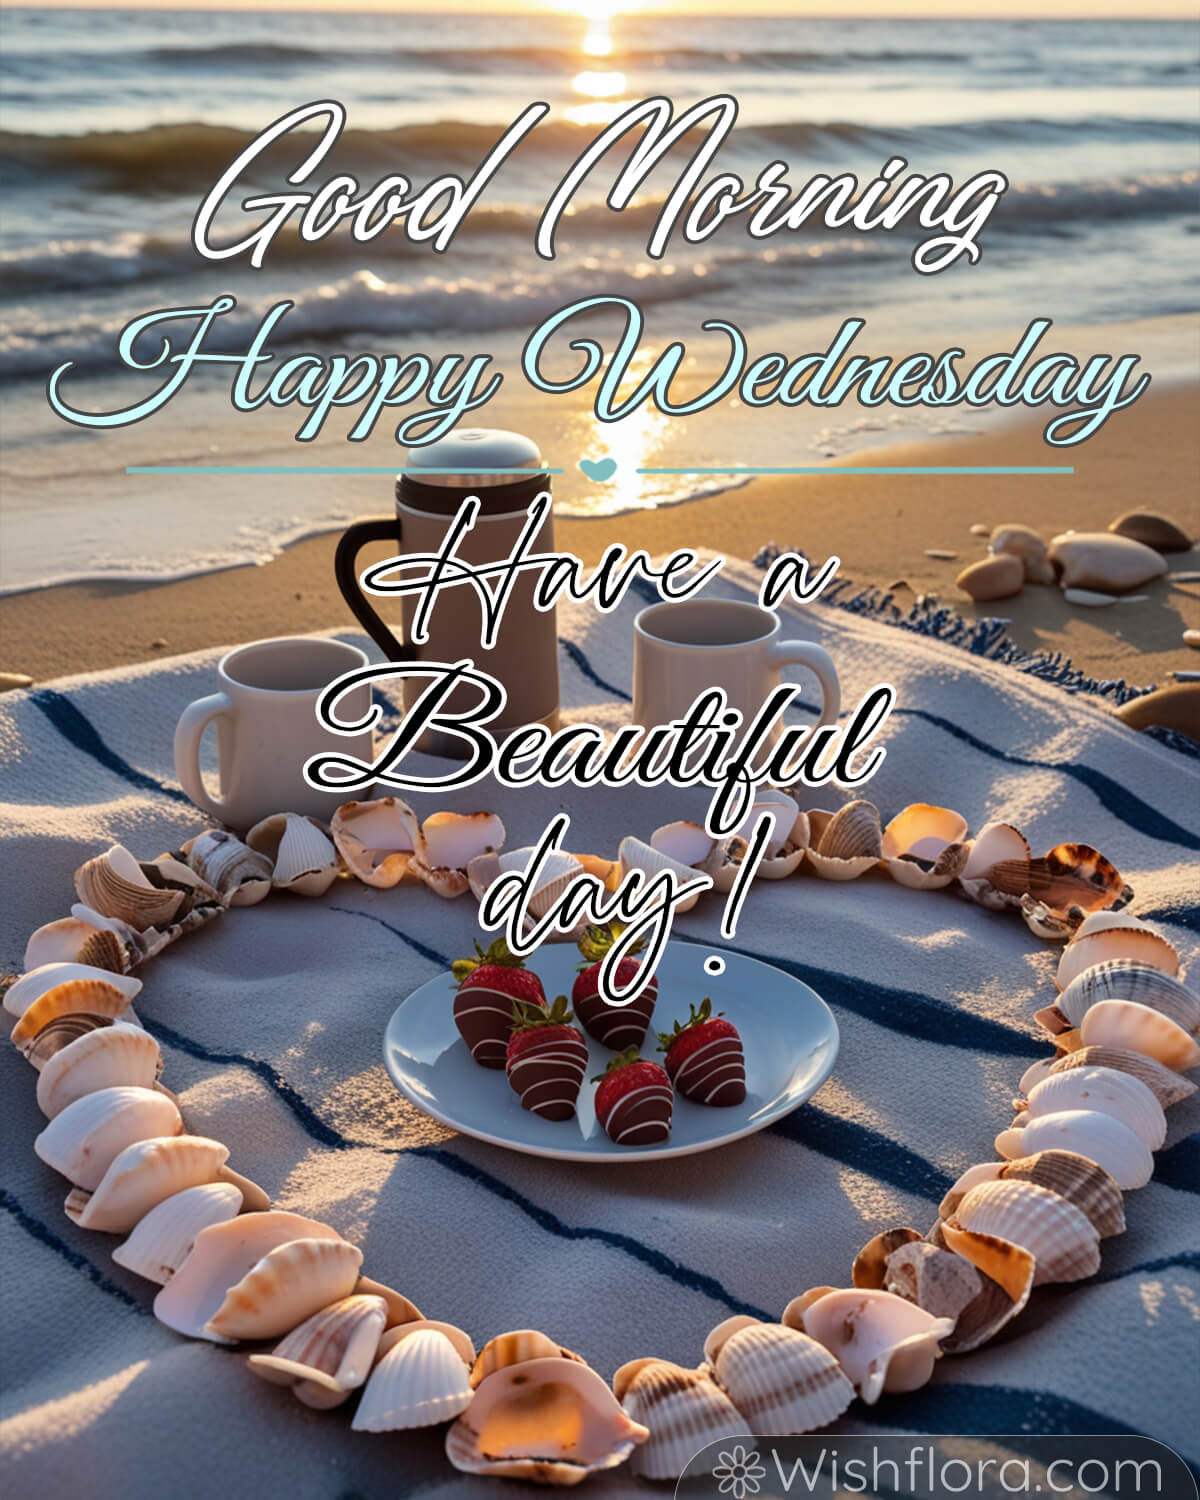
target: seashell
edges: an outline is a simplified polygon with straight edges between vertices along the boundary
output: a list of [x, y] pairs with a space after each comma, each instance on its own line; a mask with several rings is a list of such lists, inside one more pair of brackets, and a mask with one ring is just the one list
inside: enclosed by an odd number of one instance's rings
[[1027, 1093], [1042, 1077], [1070, 1070], [1075, 1067], [1101, 1066], [1132, 1074], [1148, 1086], [1164, 1110], [1196, 1093], [1196, 1085], [1165, 1066], [1155, 1059], [1130, 1049], [1092, 1045], [1066, 1054], [1051, 1061], [1049, 1067], [1035, 1077], [1033, 1067], [1024, 1075], [1020, 1085], [1022, 1092]]
[[1091, 1005], [1107, 999], [1134, 1001], [1167, 1016], [1192, 1036], [1200, 1035], [1200, 999], [1178, 979], [1156, 968], [1128, 960], [1102, 962], [1078, 974], [1059, 997], [1058, 1006], [1073, 1024], [1078, 1026]]
[[471, 1403], [474, 1394], [467, 1375], [476, 1355], [470, 1337], [452, 1325], [422, 1320], [393, 1329], [381, 1338], [379, 1359], [372, 1371], [352, 1423], [352, 1430], [374, 1432], [404, 1430], [440, 1424], [461, 1414]]
[[882, 856], [893, 879], [903, 885], [917, 889], [936, 889], [948, 885], [963, 872], [970, 852], [966, 842], [967, 822], [956, 812], [926, 804], [912, 804], [896, 815], [882, 832]]
[[90, 1193], [76, 1189], [67, 1197], [65, 1208], [69, 1218], [81, 1227], [113, 1233], [128, 1233], [158, 1202], [189, 1187], [217, 1180], [228, 1154], [227, 1148], [212, 1139], [187, 1135], [176, 1135], [138, 1140], [121, 1151], [110, 1164], [96, 1189]]
[[464, 870], [471, 859], [483, 853], [499, 851], [503, 847], [506, 831], [501, 819], [495, 813], [479, 812], [468, 814], [443, 812], [432, 814], [421, 826], [417, 851], [423, 863], [434, 869], [442, 868]]
[[432, 891], [443, 899], [455, 899], [466, 893], [471, 886], [466, 871], [444, 867], [430, 867], [423, 862], [419, 856], [414, 856], [409, 869]]
[[763, 786], [755, 792], [751, 809], [733, 835], [745, 841], [749, 840], [761, 816], [766, 813], [771, 813], [772, 823], [764, 850], [764, 859], [773, 859], [790, 847], [805, 847], [809, 841], [810, 826], [807, 814], [801, 811], [797, 802], [787, 793], [777, 788]]
[[156, 1040], [140, 1027], [115, 1022], [84, 1033], [47, 1058], [38, 1074], [37, 1089], [38, 1106], [48, 1119], [53, 1119], [74, 1102], [97, 1091], [123, 1086], [153, 1089], [162, 1069], [161, 1051]]
[[381, 1298], [351, 1295], [318, 1311], [287, 1335], [270, 1355], [250, 1355], [247, 1362], [251, 1372], [275, 1384], [290, 1387], [301, 1402], [316, 1409], [330, 1409], [343, 1403], [353, 1390], [363, 1385], [371, 1369], [387, 1317], [387, 1307]]
[[175, 1102], [165, 1093], [142, 1087], [111, 1087], [85, 1095], [63, 1109], [34, 1139], [34, 1154], [78, 1188], [94, 1193], [114, 1159], [129, 1145], [151, 1138], [178, 1135], [182, 1130], [182, 1120]]
[[711, 875], [723, 862], [724, 847], [730, 841], [714, 839], [700, 824], [684, 820], [665, 825], [655, 830], [650, 840], [650, 846], [679, 863]]
[[451, 1463], [462, 1472], [495, 1475], [561, 1485], [575, 1484], [590, 1474], [620, 1465], [649, 1434], [647, 1428], [629, 1418], [602, 1379], [581, 1361], [547, 1357], [496, 1370], [477, 1385], [469, 1408], [449, 1427], [445, 1450]]
[[337, 851], [317, 820], [294, 813], [283, 812], [261, 820], [246, 835], [246, 844], [254, 851], [265, 856], [272, 864], [272, 887], [313, 898], [324, 894], [338, 876]]
[[[956, 1342], [956, 1352], [965, 1352], [991, 1336], [1020, 1313], [1028, 1303], [1036, 1275], [1036, 1257], [1031, 1251], [1006, 1239], [977, 1230], [965, 1230], [952, 1219], [942, 1222], [940, 1232], [947, 1249], [969, 1261], [983, 1277], [988, 1310], [984, 1313], [968, 1305], [958, 1321], [966, 1325]], [[999, 1298], [991, 1293], [992, 1286], [999, 1290]]]
[[1055, 583], [1055, 572], [1049, 561], [1047, 544], [1037, 531], [1027, 526], [1015, 523], [1010, 523], [993, 528], [989, 542], [989, 553], [993, 555], [1010, 555], [1021, 559], [1025, 580], [1046, 584]]
[[1057, 1193], [1085, 1213], [1101, 1239], [1123, 1233], [1126, 1228], [1121, 1190], [1111, 1176], [1095, 1162], [1072, 1151], [1050, 1149], [1042, 1151], [1033, 1156], [1011, 1160], [1001, 1165], [999, 1178], [1009, 1181], [1027, 1181]]
[[1124, 513], [1113, 521], [1108, 528], [1109, 532], [1128, 538], [1161, 553], [1189, 551], [1193, 544], [1192, 539], [1170, 518], [1156, 512], [1135, 510]]
[[1020, 897], [1019, 905], [1023, 920], [1034, 935], [1046, 941], [1057, 942], [1069, 941], [1083, 916], [1081, 909], [1072, 907], [1066, 911], [1059, 911], [1027, 894]]
[[86, 1032], [119, 1020], [131, 1023], [132, 1011], [127, 992], [103, 980], [82, 979], [65, 981], [46, 991], [25, 1010], [12, 1029], [9, 1040], [40, 1069], [49, 1056]]
[[25, 949], [23, 965], [25, 971], [58, 962], [84, 965], [110, 971], [119, 975], [128, 973], [133, 964], [131, 954], [117, 933], [76, 917], [68, 917], [45, 924], [30, 936]]
[[1104, 1000], [1088, 1008], [1078, 1031], [1084, 1047], [1093, 1045], [1137, 1051], [1176, 1071], [1186, 1071], [1200, 1064], [1200, 1045], [1174, 1021], [1157, 1011], [1131, 1001]]
[[127, 849], [115, 843], [108, 851], [86, 862], [75, 873], [74, 884], [80, 900], [104, 916], [120, 919], [141, 932], [150, 927], [162, 928], [172, 921], [185, 899], [184, 890], [156, 888]]
[[1173, 946], [1153, 928], [1126, 912], [1102, 910], [1090, 914], [1080, 925], [1074, 937], [1062, 954], [1056, 974], [1057, 988], [1062, 991], [1085, 970], [1105, 961], [1127, 959], [1175, 976], [1179, 966], [1179, 955]]
[[154, 1315], [167, 1326], [186, 1336], [220, 1342], [229, 1341], [206, 1328], [210, 1320], [223, 1306], [228, 1290], [240, 1284], [271, 1252], [290, 1243], [326, 1240], [342, 1242], [334, 1229], [297, 1214], [276, 1210], [243, 1214], [198, 1231], [191, 1251], [154, 1300]]
[[[677, 886], [690, 882], [707, 881], [708, 888], [712, 887], [712, 877], [703, 874], [665, 853], [629, 835], [620, 842], [618, 862], [622, 881], [631, 870], [640, 870], [649, 881], [665, 872], [673, 873]], [[675, 905], [676, 913], [683, 913], [695, 906], [703, 888], [702, 885]]]
[[338, 853], [350, 873], [367, 885], [382, 888], [391, 888], [408, 880], [415, 882], [417, 878], [409, 869], [420, 834], [417, 817], [407, 804], [394, 796], [366, 802], [349, 801], [338, 808], [331, 821], [331, 836]]
[[1030, 1092], [1026, 1106], [1018, 1115], [1018, 1123], [1022, 1125], [1034, 1119], [1070, 1110], [1094, 1110], [1120, 1120], [1132, 1130], [1152, 1152], [1161, 1149], [1167, 1135], [1165, 1114], [1150, 1089], [1138, 1079], [1130, 1074], [1101, 1067], [1088, 1067], [1063, 1072], [1039, 1082]]
[[484, 1379], [500, 1370], [525, 1362], [555, 1357], [573, 1359], [579, 1358], [539, 1331], [524, 1329], [497, 1335], [486, 1344], [474, 1361], [470, 1373], [471, 1387], [477, 1387]]
[[422, 1314], [412, 1302], [393, 1289], [368, 1277], [360, 1275], [354, 1290], [356, 1295], [364, 1295], [377, 1296], [384, 1301], [387, 1312], [387, 1329], [417, 1321], [423, 1321]]
[[855, 879], [882, 859], [882, 832], [878, 811], [871, 803], [860, 800], [848, 803], [834, 813], [818, 809], [809, 814], [811, 844], [807, 851], [807, 857], [815, 873], [822, 878], [841, 881]]
[[899, 1245], [887, 1258], [883, 1289], [914, 1303], [933, 1316], [953, 1320], [957, 1334], [960, 1315], [979, 1297], [984, 1282], [974, 1266], [963, 1257], [918, 1238]]
[[239, 1187], [227, 1182], [208, 1182], [185, 1189], [162, 1200], [137, 1222], [128, 1238], [112, 1252], [114, 1261], [134, 1273], [161, 1285], [168, 1283], [190, 1253], [198, 1233], [212, 1225], [227, 1222], [238, 1215], [243, 1205], [243, 1196]]
[[996, 553], [969, 565], [956, 576], [955, 585], [975, 601], [984, 602], [1003, 599], [1019, 593], [1025, 580], [1025, 566], [1022, 560], [1007, 553]]
[[613, 1390], [629, 1418], [649, 1429], [649, 1438], [635, 1449], [630, 1459], [631, 1471], [648, 1479], [676, 1481], [690, 1460], [707, 1444], [723, 1439], [750, 1436], [750, 1424], [705, 1370], [690, 1370], [662, 1360], [643, 1358], [620, 1367], [613, 1377]]
[[357, 1280], [363, 1252], [340, 1238], [298, 1238], [268, 1251], [235, 1285], [229, 1287], [220, 1306], [204, 1324], [204, 1334], [220, 1342], [281, 1337], [322, 1308], [351, 1294]]
[[1167, 572], [1167, 564], [1159, 553], [1137, 541], [1108, 532], [1093, 533], [1068, 531], [1053, 538], [1049, 548], [1049, 559], [1059, 573], [1062, 586], [1118, 593], [1126, 592]]
[[734, 1317], [717, 1326], [705, 1342], [705, 1353], [714, 1377], [756, 1434], [781, 1435], [805, 1433], [827, 1425], [843, 1413], [854, 1398], [854, 1389], [835, 1356], [812, 1336], [781, 1324], [768, 1324], [744, 1317]]
[[897, 1227], [878, 1234], [867, 1243], [855, 1258], [852, 1268], [852, 1283], [857, 1288], [879, 1289], [885, 1287], [888, 1261], [893, 1253], [903, 1245], [924, 1239], [919, 1231], [909, 1228]]
[[[560, 851], [550, 851], [540, 866], [536, 883], [528, 902], [529, 910], [535, 918], [544, 917], [573, 881], [582, 873], [583, 867], [574, 856]], [[524, 847], [496, 857], [496, 874], [524, 873], [536, 852], [533, 847]], [[488, 854], [474, 857], [470, 867], [477, 871], [481, 868], [481, 862], [495, 857]]]
[[1005, 1161], [975, 1164], [963, 1172], [943, 1197], [939, 1205], [938, 1213], [941, 1220], [950, 1218], [962, 1200], [971, 1189], [985, 1182], [997, 1180], [1002, 1177]]
[[616, 890], [618, 881], [618, 869], [617, 862], [594, 854], [575, 854], [571, 856], [578, 862], [586, 873], [601, 881], [605, 888], [611, 892]]
[[222, 901], [231, 906], [246, 906], [256, 904], [268, 895], [271, 889], [272, 861], [251, 849], [233, 834], [222, 830], [209, 830], [184, 844], [182, 851], [189, 867], [216, 890]]
[[[1025, 1179], [1010, 1179], [980, 1184], [965, 1195], [952, 1218], [943, 1223], [943, 1233], [951, 1249], [975, 1263], [973, 1236], [1002, 1240], [1027, 1252], [1035, 1258], [1033, 1285], [1080, 1280], [1096, 1273], [1100, 1266], [1099, 1235], [1087, 1215], [1056, 1192]], [[1004, 1287], [1011, 1297], [1014, 1290]]]
[[141, 980], [131, 975], [119, 975], [109, 970], [72, 962], [56, 962], [45, 964], [24, 974], [10, 985], [4, 996], [4, 1008], [19, 1019], [34, 1002], [52, 989], [69, 980], [98, 980], [121, 990], [131, 1003], [143, 987]]
[[865, 1403], [872, 1406], [883, 1392], [898, 1393], [916, 1390], [927, 1382], [941, 1353], [939, 1341], [954, 1331], [954, 1320], [936, 1317], [888, 1291], [850, 1289], [831, 1291], [809, 1303], [800, 1314], [803, 1331], [826, 1347], [835, 1356]]
[[1052, 1150], [1070, 1151], [1085, 1157], [1103, 1168], [1123, 1191], [1145, 1186], [1153, 1172], [1153, 1156], [1143, 1142], [1121, 1121], [1097, 1111], [1073, 1110], [1040, 1117], [1022, 1128], [1010, 1128], [996, 1136], [995, 1147], [999, 1155], [1010, 1160]]
[[990, 879], [990, 872], [993, 867], [1006, 861], [1028, 862], [1031, 856], [1029, 845], [1020, 831], [1008, 824], [994, 822], [986, 825], [971, 843], [967, 860], [959, 877], [960, 885], [969, 898], [989, 909], [1000, 910], [1018, 903], [1016, 898], [994, 887]]
[[1066, 602], [1083, 607], [1097, 608], [1109, 606], [1119, 602], [1119, 595], [1089, 589], [1077, 588], [1065, 588], [1062, 593]]

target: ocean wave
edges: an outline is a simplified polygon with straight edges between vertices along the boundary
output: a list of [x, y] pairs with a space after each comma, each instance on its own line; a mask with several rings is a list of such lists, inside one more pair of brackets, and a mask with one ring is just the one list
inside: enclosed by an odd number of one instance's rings
[[[208, 186], [257, 136], [245, 129], [180, 121], [129, 131], [46, 134], [0, 130], [0, 186], [41, 185], [47, 177], [136, 194], [188, 193]], [[880, 155], [1019, 144], [1047, 146], [1139, 140], [1192, 142], [1195, 126], [1190, 119], [1094, 117], [1079, 119], [1006, 118], [925, 126], [885, 127], [845, 121], [780, 123], [736, 128], [726, 146], [726, 153], [743, 160], [772, 150], [821, 161], [844, 159], [849, 150], [877, 150]], [[379, 130], [345, 129], [327, 160], [339, 169], [383, 173], [476, 165], [496, 142], [505, 125], [448, 120]], [[513, 159], [544, 168], [556, 159], [566, 165], [597, 135], [597, 127], [556, 119], [543, 121], [516, 147]], [[250, 177], [256, 181], [295, 163], [297, 141], [284, 138], [263, 155]], [[681, 155], [693, 148], [699, 134], [677, 149]]]

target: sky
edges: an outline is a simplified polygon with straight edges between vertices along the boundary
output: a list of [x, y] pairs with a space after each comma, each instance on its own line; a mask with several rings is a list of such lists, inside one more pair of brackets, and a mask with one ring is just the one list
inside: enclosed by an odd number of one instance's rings
[[421, 0], [281, 0], [125, 0], [115, 7], [104, 0], [62, 0], [63, 8], [124, 9], [297, 10], [329, 10], [443, 12], [511, 14], [548, 10], [571, 14], [691, 14], [726, 15], [742, 12], [753, 15], [787, 15], [837, 18], [900, 17], [1101, 18], [1196, 18], [1198, 0], [1073, 0], [751, 0], [745, 5], [733, 0], [650, 0], [628, 5], [600, 0]]

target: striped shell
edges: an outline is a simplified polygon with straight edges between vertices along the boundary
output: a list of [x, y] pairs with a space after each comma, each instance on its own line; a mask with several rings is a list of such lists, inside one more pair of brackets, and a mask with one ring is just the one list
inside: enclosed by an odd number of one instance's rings
[[[9, 1034], [11, 1042], [39, 1068], [57, 1048], [38, 1046], [38, 1039], [51, 1028], [62, 1037], [61, 1046], [89, 1030], [119, 1019], [128, 1020], [132, 1004], [125, 990], [103, 980], [67, 980], [45, 992], [26, 1009]], [[95, 1018], [89, 1023], [72, 1021], [74, 1017]]]
[[1080, 1067], [1099, 1066], [1130, 1074], [1146, 1084], [1164, 1110], [1196, 1093], [1196, 1085], [1154, 1058], [1130, 1049], [1090, 1045], [1034, 1066], [1021, 1078], [1020, 1089], [1025, 1094], [1044, 1078]]
[[143, 1216], [164, 1199], [191, 1186], [219, 1180], [228, 1154], [227, 1148], [215, 1140], [187, 1135], [144, 1139], [126, 1147], [113, 1161], [93, 1193], [75, 1189], [66, 1200], [65, 1209], [69, 1217], [82, 1228], [127, 1234]]
[[191, 1252], [197, 1235], [212, 1225], [226, 1222], [238, 1215], [243, 1205], [243, 1194], [235, 1184], [222, 1181], [201, 1184], [185, 1189], [162, 1200], [137, 1222], [128, 1238], [113, 1251], [113, 1261], [134, 1273], [161, 1285], [168, 1283]]
[[1099, 911], [1091, 914], [1083, 921], [1061, 955], [1055, 980], [1060, 991], [1066, 990], [1074, 979], [1093, 966], [1111, 960], [1128, 960], [1158, 969], [1170, 975], [1177, 974], [1180, 958], [1172, 944], [1152, 927], [1124, 911]]
[[261, 820], [246, 835], [246, 846], [270, 862], [272, 869], [271, 881], [274, 888], [309, 897], [318, 897], [329, 889], [339, 872], [337, 850], [316, 820], [291, 812], [282, 812]]
[[353, 1294], [319, 1310], [288, 1334], [269, 1355], [250, 1355], [247, 1362], [251, 1372], [272, 1383], [290, 1387], [301, 1403], [317, 1409], [329, 1409], [344, 1403], [352, 1391], [363, 1385], [371, 1370], [387, 1318], [387, 1307], [382, 1298]]
[[1192, 1036], [1200, 1035], [1200, 999], [1177, 978], [1156, 968], [1129, 960], [1114, 960], [1095, 965], [1079, 974], [1060, 995], [1058, 1005], [1074, 1026], [1079, 1026], [1091, 1005], [1107, 1000], [1133, 1001], [1167, 1016]]
[[768, 1324], [744, 1317], [734, 1317], [717, 1326], [706, 1340], [705, 1350], [713, 1375], [756, 1434], [773, 1435], [801, 1434], [821, 1428], [836, 1419], [853, 1401], [854, 1390], [834, 1355], [813, 1337], [780, 1324]]
[[141, 980], [131, 975], [116, 974], [109, 970], [73, 962], [51, 962], [30, 970], [14, 981], [4, 993], [3, 1008], [18, 1019], [39, 998], [55, 987], [70, 980], [95, 980], [110, 984], [123, 991], [131, 1003], [143, 987]]
[[613, 1377], [613, 1390], [628, 1416], [650, 1430], [648, 1440], [633, 1451], [629, 1464], [633, 1472], [649, 1479], [676, 1481], [688, 1463], [707, 1443], [751, 1435], [751, 1425], [705, 1370], [687, 1369], [666, 1361], [645, 1358], [623, 1365]]
[[1092, 1223], [1082, 1211], [1056, 1193], [1026, 1180], [1002, 1180], [974, 1187], [960, 1203], [952, 1219], [942, 1227], [950, 1248], [972, 1260], [970, 1236], [979, 1235], [1001, 1239], [1028, 1251], [1035, 1260], [1034, 1285], [1084, 1279], [1100, 1269], [1099, 1236]]
[[229, 1287], [220, 1306], [205, 1323], [205, 1332], [221, 1341], [280, 1337], [324, 1307], [351, 1294], [358, 1278], [363, 1252], [339, 1238], [297, 1239], [269, 1251], [234, 1285]]

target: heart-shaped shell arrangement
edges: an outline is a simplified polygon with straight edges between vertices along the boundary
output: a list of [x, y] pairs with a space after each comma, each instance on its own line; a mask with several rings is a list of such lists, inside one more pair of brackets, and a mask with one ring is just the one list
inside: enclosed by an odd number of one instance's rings
[[1178, 952], [1158, 931], [1119, 909], [1130, 895], [1109, 863], [1084, 845], [1061, 846], [1036, 860], [1015, 828], [992, 823], [971, 842], [957, 813], [917, 804], [883, 825], [870, 803], [852, 802], [837, 812], [802, 813], [787, 795], [767, 790], [733, 840], [716, 842], [694, 824], [668, 824], [647, 845], [625, 839], [617, 862], [566, 855], [541, 892], [543, 910], [580, 868], [613, 885], [624, 868], [700, 870], [728, 890], [753, 825], [765, 810], [774, 818], [759, 875], [785, 877], [807, 865], [822, 878], [852, 879], [874, 867], [917, 889], [959, 884], [985, 907], [1020, 906], [1034, 931], [1067, 940], [1057, 967], [1058, 1001], [1036, 1015], [1056, 1051], [1020, 1078], [1013, 1122], [996, 1137], [997, 1160], [968, 1167], [944, 1198], [932, 1229], [890, 1228], [872, 1238], [853, 1261], [850, 1288], [815, 1287], [788, 1302], [777, 1324], [734, 1316], [712, 1330], [697, 1368], [641, 1357], [619, 1368], [610, 1387], [584, 1361], [541, 1332], [522, 1329], [493, 1338], [479, 1354], [463, 1329], [425, 1318], [409, 1298], [363, 1274], [361, 1252], [325, 1223], [271, 1208], [267, 1193], [229, 1167], [222, 1143], [188, 1131], [177, 1100], [160, 1084], [161, 1052], [132, 1009], [143, 985], [129, 970], [179, 937], [232, 907], [257, 904], [274, 888], [315, 896], [346, 873], [384, 888], [418, 880], [450, 896], [527, 862], [529, 850], [502, 855], [503, 827], [492, 815], [435, 814], [423, 824], [396, 798], [344, 806], [329, 831], [289, 813], [265, 821], [243, 841], [215, 830], [146, 865], [117, 845], [81, 866], [76, 884], [84, 904], [29, 939], [25, 973], [5, 985], [12, 1041], [37, 1071], [37, 1102], [48, 1122], [34, 1143], [37, 1155], [71, 1184], [64, 1210], [77, 1226], [121, 1237], [112, 1259], [155, 1285], [154, 1315], [180, 1334], [222, 1345], [274, 1340], [248, 1357], [249, 1371], [315, 1409], [336, 1408], [358, 1394], [352, 1429], [375, 1434], [448, 1424], [445, 1453], [459, 1471], [568, 1486], [627, 1461], [644, 1477], [675, 1481], [694, 1453], [716, 1439], [809, 1432], [837, 1420], [856, 1397], [865, 1404], [923, 1386], [940, 1358], [978, 1348], [1019, 1315], [1037, 1286], [1095, 1275], [1102, 1240], [1125, 1230], [1124, 1194], [1148, 1182], [1166, 1135], [1165, 1111], [1196, 1091], [1183, 1072], [1200, 1064], [1200, 1000], [1181, 978]]

